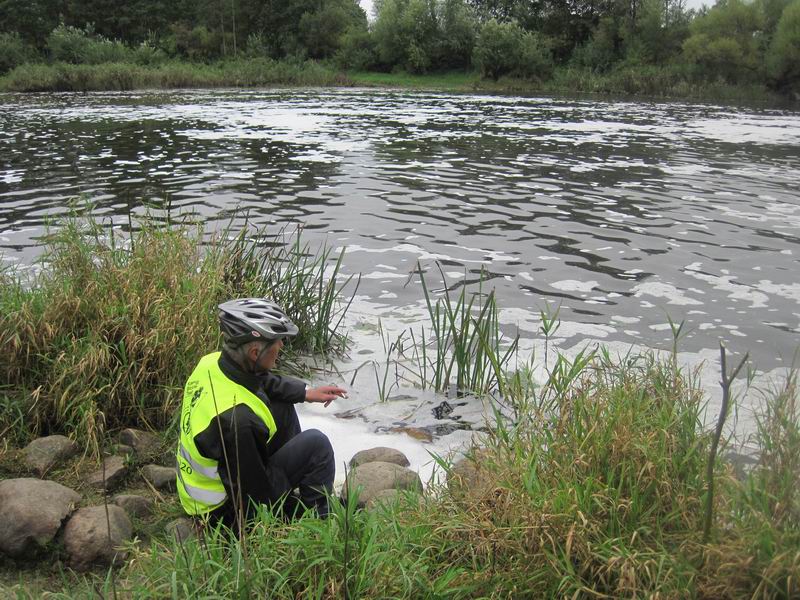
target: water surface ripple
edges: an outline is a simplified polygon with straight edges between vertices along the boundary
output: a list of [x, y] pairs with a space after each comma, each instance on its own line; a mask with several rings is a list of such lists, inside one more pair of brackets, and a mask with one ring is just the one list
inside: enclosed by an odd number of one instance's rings
[[420, 304], [419, 283], [406, 284], [417, 261], [434, 277], [436, 260], [451, 277], [475, 279], [484, 267], [505, 309], [504, 322], [534, 336], [537, 310], [548, 300], [560, 304], [563, 321], [580, 324], [559, 334], [578, 343], [584, 336], [668, 348], [667, 315], [692, 329], [683, 346], [689, 349], [712, 348], [719, 338], [753, 354], [762, 369], [788, 363], [800, 340], [800, 283], [797, 278], [800, 249], [800, 118], [792, 112], [696, 105], [355, 90], [293, 91], [206, 91], [33, 95], [0, 95], [0, 245], [5, 261], [31, 262], [46, 219], [59, 213], [78, 194], [91, 198], [101, 212], [124, 224], [129, 207], [140, 211], [143, 201], [194, 214], [215, 224], [224, 222], [236, 207], [247, 207], [254, 222], [275, 227], [302, 221], [311, 237], [349, 248], [346, 271], [365, 273], [359, 294], [370, 302], [392, 308]]

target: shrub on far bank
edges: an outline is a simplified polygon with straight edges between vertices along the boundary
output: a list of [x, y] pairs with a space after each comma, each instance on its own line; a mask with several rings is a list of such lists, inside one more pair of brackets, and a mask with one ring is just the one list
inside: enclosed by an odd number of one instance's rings
[[278, 61], [266, 59], [234, 60], [209, 64], [172, 61], [150, 66], [143, 66], [131, 63], [106, 63], [95, 65], [77, 65], [65, 63], [47, 64], [24, 64], [14, 69], [0, 80], [0, 90], [18, 92], [127, 90], [149, 88], [167, 89], [201, 87], [244, 87], [278, 85], [312, 85], [317, 86], [350, 85], [351, 81], [339, 73], [313, 61], [292, 62], [288, 61]]
[[113, 41], [93, 33], [92, 29], [88, 27], [84, 30], [74, 27], [61, 24], [48, 35], [46, 44], [50, 57], [53, 61], [77, 64], [96, 64], [118, 62], [126, 62], [132, 59], [132, 50], [120, 41]]
[[34, 50], [24, 42], [18, 33], [0, 33], [0, 75], [5, 73], [24, 63], [35, 60], [36, 54]]
[[501, 76], [510, 75], [532, 79], [545, 79], [552, 73], [553, 61], [546, 44], [539, 34], [523, 30], [516, 22], [502, 23], [492, 19], [483, 26], [478, 36], [473, 55], [473, 62], [483, 76], [497, 81]]

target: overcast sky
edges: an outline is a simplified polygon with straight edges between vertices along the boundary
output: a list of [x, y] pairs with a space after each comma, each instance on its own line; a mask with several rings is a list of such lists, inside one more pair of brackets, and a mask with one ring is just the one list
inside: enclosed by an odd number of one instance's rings
[[[686, 7], [689, 9], [695, 8], [699, 8], [704, 5], [713, 6], [716, 0], [686, 0]], [[372, 14], [373, 0], [359, 0], [361, 6], [366, 12], [369, 19], [372, 20]]]

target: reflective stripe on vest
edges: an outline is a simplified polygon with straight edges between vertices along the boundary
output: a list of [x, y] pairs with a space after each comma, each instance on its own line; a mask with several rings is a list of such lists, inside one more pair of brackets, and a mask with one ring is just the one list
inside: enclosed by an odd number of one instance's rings
[[180, 437], [176, 455], [179, 474], [177, 489], [184, 510], [191, 515], [205, 514], [223, 504], [227, 496], [219, 472], [219, 463], [201, 454], [195, 445], [194, 438], [211, 426], [217, 416], [238, 405], [245, 405], [259, 417], [269, 431], [269, 440], [275, 434], [276, 426], [270, 411], [263, 401], [244, 387], [228, 379], [222, 372], [218, 364], [220, 353], [213, 353], [202, 358], [188, 380], [184, 392], [180, 423]]
[[178, 478], [183, 488], [190, 497], [196, 502], [197, 502], [209, 505], [218, 505], [225, 501], [227, 495], [225, 491], [218, 492], [207, 490], [189, 485], [183, 479], [180, 470], [178, 470]]

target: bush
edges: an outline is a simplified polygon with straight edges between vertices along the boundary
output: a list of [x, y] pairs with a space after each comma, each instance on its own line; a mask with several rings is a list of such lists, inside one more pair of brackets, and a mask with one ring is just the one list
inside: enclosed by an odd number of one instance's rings
[[112, 62], [129, 62], [132, 58], [132, 51], [121, 42], [108, 40], [102, 36], [95, 35], [89, 26], [84, 30], [61, 24], [48, 35], [46, 44], [52, 60], [59, 62], [65, 62], [75, 64], [96, 64]]
[[496, 81], [503, 75], [514, 75], [520, 77], [536, 79], [546, 79], [552, 74], [553, 60], [548, 45], [538, 33], [524, 31], [516, 22], [500, 23], [493, 19], [483, 25], [474, 49], [473, 60], [483, 76], [491, 78]]
[[191, 29], [181, 23], [172, 25], [172, 35], [165, 41], [170, 55], [180, 55], [191, 60], [207, 62], [222, 55], [223, 38], [219, 33], [211, 31], [204, 26], [197, 26]]
[[21, 36], [17, 33], [0, 33], [0, 74], [3, 74], [22, 64], [33, 61], [36, 56], [35, 51], [22, 40]]
[[165, 52], [148, 41], [144, 41], [137, 47], [133, 50], [132, 57], [134, 62], [139, 65], [147, 66], [151, 66], [163, 64], [168, 58]]

